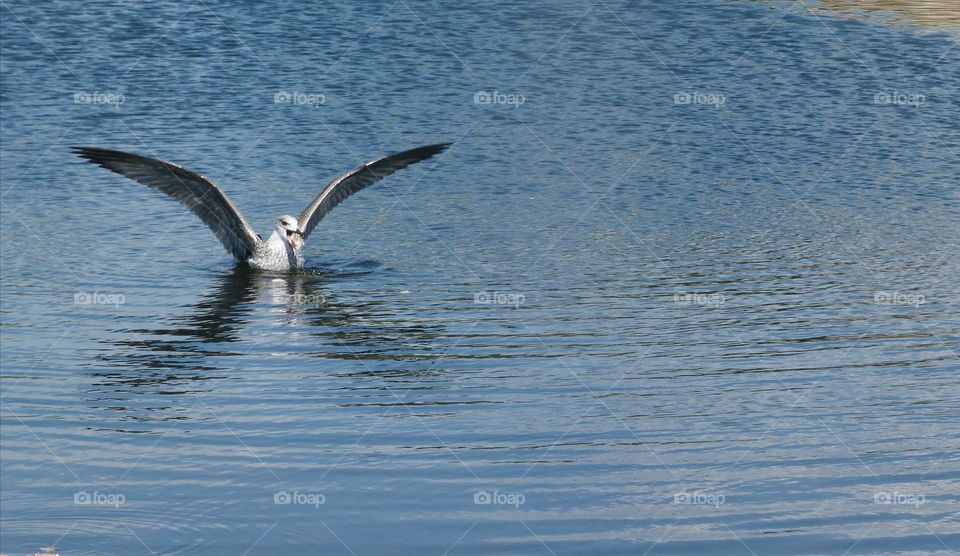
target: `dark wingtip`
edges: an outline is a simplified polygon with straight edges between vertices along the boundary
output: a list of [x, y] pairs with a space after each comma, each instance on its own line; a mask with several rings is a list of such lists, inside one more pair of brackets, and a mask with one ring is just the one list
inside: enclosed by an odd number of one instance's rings
[[71, 152], [86, 161], [92, 163], [99, 164], [97, 153], [100, 149], [90, 147], [72, 146], [70, 148]]
[[449, 142], [447, 143], [442, 143], [429, 145], [415, 148], [408, 151], [408, 154], [421, 159], [429, 158], [438, 154], [444, 151], [454, 143]]
[[[111, 163], [126, 162], [137, 159], [145, 159], [146, 157], [121, 151], [94, 147], [70, 146], [70, 150], [79, 157], [84, 159], [89, 162], [93, 163], [113, 171], [117, 171]], [[124, 172], [117, 172], [122, 174]]]
[[74, 146], [70, 146], [71, 152], [88, 161], [97, 163], [105, 155], [109, 155], [117, 152], [104, 149], [92, 147]]
[[442, 152], [448, 148], [454, 143], [451, 142], [444, 143], [440, 143], [427, 146], [427, 148], [433, 150], [437, 153]]

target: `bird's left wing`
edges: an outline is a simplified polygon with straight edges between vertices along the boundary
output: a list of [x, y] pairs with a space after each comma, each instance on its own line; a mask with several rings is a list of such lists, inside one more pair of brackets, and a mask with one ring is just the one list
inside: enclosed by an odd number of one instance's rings
[[173, 163], [119, 151], [98, 148], [72, 147], [73, 152], [93, 163], [125, 176], [144, 185], [160, 191], [177, 200], [202, 220], [213, 232], [224, 246], [237, 260], [242, 261], [253, 255], [260, 240], [248, 222], [223, 191], [211, 180], [199, 174]]
[[427, 159], [442, 152], [449, 147], [450, 143], [446, 143], [420, 147], [401, 152], [368, 162], [341, 176], [330, 183], [298, 217], [298, 226], [305, 240], [319, 222], [338, 204], [353, 194], [395, 172], [417, 162]]

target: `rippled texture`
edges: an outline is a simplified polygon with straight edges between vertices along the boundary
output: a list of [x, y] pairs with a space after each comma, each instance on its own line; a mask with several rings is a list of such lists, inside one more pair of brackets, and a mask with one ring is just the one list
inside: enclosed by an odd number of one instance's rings
[[[203, 2], [192, 4], [4, 3], [2, 23], [2, 552], [21, 555], [54, 545], [61, 554], [805, 554], [952, 553], [960, 549], [960, 403], [958, 337], [960, 51], [949, 33], [825, 15], [802, 6], [743, 2], [563, 2], [532, 9], [513, 3], [366, 3], [356, 6]], [[170, 159], [216, 179], [263, 235], [280, 213], [298, 213], [327, 181], [365, 159], [440, 140], [457, 142], [443, 157], [401, 172], [340, 205], [307, 242], [308, 271], [288, 276], [252, 273], [236, 267], [211, 234], [176, 202], [70, 156], [67, 145], [112, 147]], [[296, 102], [274, 103], [280, 92], [299, 93]]]

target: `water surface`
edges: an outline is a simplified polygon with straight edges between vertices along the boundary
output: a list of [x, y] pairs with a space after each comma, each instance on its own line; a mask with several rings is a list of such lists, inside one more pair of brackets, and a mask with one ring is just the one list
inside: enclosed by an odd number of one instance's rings
[[[202, 1], [191, 4], [4, 3], [2, 59], [2, 497], [2, 553], [28, 554], [53, 545], [60, 554], [950, 554], [960, 550], [960, 398], [958, 352], [960, 73], [956, 36], [944, 30], [832, 15], [800, 5], [747, 2], [561, 2], [534, 9], [513, 3], [372, 2], [356, 6]], [[237, 267], [205, 228], [172, 200], [72, 157], [67, 145], [109, 146], [175, 161], [216, 179], [262, 234], [280, 213], [298, 213], [328, 180], [364, 160], [413, 146], [454, 140], [445, 156], [406, 170], [340, 205], [309, 239], [305, 272], [278, 276]], [[301, 101], [274, 103], [281, 92]]]

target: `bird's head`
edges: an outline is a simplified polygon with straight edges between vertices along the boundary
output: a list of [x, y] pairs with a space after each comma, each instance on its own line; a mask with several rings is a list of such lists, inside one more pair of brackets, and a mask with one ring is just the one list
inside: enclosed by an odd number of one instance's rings
[[297, 249], [301, 248], [303, 244], [303, 238], [302, 233], [299, 229], [297, 219], [290, 215], [284, 215], [278, 218], [276, 225], [276, 232], [286, 243], [291, 245]]

